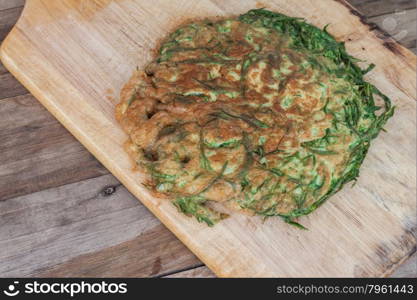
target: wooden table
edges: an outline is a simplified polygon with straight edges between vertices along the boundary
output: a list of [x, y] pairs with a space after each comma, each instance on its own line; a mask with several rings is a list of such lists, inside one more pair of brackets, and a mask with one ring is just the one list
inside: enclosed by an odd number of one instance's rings
[[[38, 276], [43, 277], [81, 276], [102, 277], [110, 276], [143, 277], [210, 277], [215, 276], [141, 204], [68, 132], [0, 64], [0, 258], [0, 277]], [[414, 0], [350, 0], [366, 17], [367, 21], [376, 24], [416, 53], [416, 4]], [[19, 17], [25, 0], [0, 0], [0, 42], [5, 37]], [[398, 277], [417, 277], [416, 265], [417, 255], [415, 254], [392, 275]]]

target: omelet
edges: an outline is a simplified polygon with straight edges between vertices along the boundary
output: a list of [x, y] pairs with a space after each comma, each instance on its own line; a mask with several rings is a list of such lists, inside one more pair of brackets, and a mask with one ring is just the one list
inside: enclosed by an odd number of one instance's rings
[[299, 19], [257, 8], [238, 17], [218, 20], [205, 20], [190, 22], [176, 29], [162, 42], [156, 58], [142, 70], [138, 70], [122, 90], [120, 103], [116, 106], [116, 118], [129, 137], [125, 147], [139, 170], [147, 174], [148, 179], [145, 185], [153, 192], [170, 200], [184, 213], [211, 226], [227, 216], [227, 211], [233, 210], [266, 217], [279, 216], [287, 222], [300, 227], [297, 218], [313, 211], [348, 182], [356, 179], [371, 142], [394, 112], [391, 101], [374, 86], [363, 79], [364, 74], [372, 69], [373, 65], [364, 71], [358, 67], [356, 59], [347, 54], [343, 43], [337, 41], [324, 29], [319, 29]]

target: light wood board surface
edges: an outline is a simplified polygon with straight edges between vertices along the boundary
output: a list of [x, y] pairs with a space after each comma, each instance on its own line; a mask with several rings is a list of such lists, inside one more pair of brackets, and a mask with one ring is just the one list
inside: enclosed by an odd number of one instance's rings
[[[312, 215], [302, 220], [311, 230], [305, 233], [290, 228], [277, 219], [264, 222], [237, 215], [211, 229], [179, 215], [169, 203], [149, 198], [135, 182], [141, 175], [131, 173], [128, 159], [119, 146], [125, 138], [113, 120], [113, 107], [118, 91], [137, 63], [142, 64], [149, 60], [148, 51], [183, 15], [200, 16], [240, 13], [256, 6], [255, 2], [248, 1], [238, 5], [236, 1], [209, 1], [189, 2], [173, 7], [168, 0], [151, 5], [144, 1], [65, 1], [55, 2], [30, 0], [22, 18], [1, 49], [4, 63], [46, 107], [183, 241], [219, 275], [228, 276], [379, 276], [388, 274], [402, 259], [413, 252], [416, 243], [410, 233], [415, 227], [415, 55], [388, 40], [381, 40], [380, 32], [372, 32], [341, 4], [324, 0], [314, 7], [311, 1], [301, 1], [296, 4], [285, 1], [273, 1], [264, 6], [292, 15], [303, 16], [316, 25], [332, 24], [329, 30], [339, 38], [347, 41], [348, 48], [352, 54], [378, 64], [378, 68], [369, 76], [371, 81], [392, 97], [398, 107], [397, 115], [387, 126], [388, 132], [375, 142], [362, 170], [362, 177], [353, 189], [348, 188]], [[336, 13], [327, 18], [320, 12], [330, 8]], [[160, 17], [148, 19], [152, 14]], [[162, 13], [154, 12], [157, 7]]]

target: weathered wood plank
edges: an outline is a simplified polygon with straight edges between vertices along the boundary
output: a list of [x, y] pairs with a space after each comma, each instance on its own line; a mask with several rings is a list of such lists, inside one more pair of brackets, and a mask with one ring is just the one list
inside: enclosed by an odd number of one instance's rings
[[23, 7], [26, 1], [24, 0], [0, 0], [0, 11], [10, 9], [19, 7]]
[[390, 35], [396, 40], [408, 48], [412, 48], [416, 46], [417, 27], [416, 14], [416, 8], [380, 16], [369, 18], [367, 19], [368, 21], [376, 24]]
[[5, 98], [13, 97], [21, 95], [26, 94], [28, 93], [27, 89], [22, 86], [10, 73], [5, 70], [3, 71], [0, 65], [0, 101]]
[[26, 196], [15, 198], [0, 202], [0, 277], [40, 276], [44, 277], [89, 276], [99, 277], [112, 276], [155, 276], [191, 266], [200, 264], [196, 257], [179, 241], [133, 196], [110, 174], [100, 177], [43, 191]]
[[[6, 36], [12, 28], [16, 22], [20, 15], [23, 8], [24, 0], [0, 0], [0, 43]], [[2, 63], [0, 63], [0, 100], [4, 98], [12, 97], [28, 93], [28, 91], [7, 71], [4, 67]]]
[[40, 277], [137, 277], [156, 277], [167, 272], [176, 274], [176, 270], [201, 265], [201, 263], [188, 249], [161, 224], [154, 228], [141, 234], [135, 238], [115, 246], [109, 247], [102, 250], [77, 257], [56, 266], [31, 274], [31, 276]]
[[25, 95], [17, 97], [5, 99], [0, 102], [0, 141], [0, 201], [13, 197], [38, 191], [44, 189], [103, 175], [109, 172], [53, 117], [32, 95]]
[[[9, 32], [17, 21], [23, 9], [22, 5], [17, 7], [14, 7], [9, 9], [1, 10], [0, 11], [0, 42], [4, 39]], [[11, 2], [13, 1], [8, 1]]]
[[348, 0], [348, 2], [360, 11], [364, 16], [370, 17], [399, 12], [409, 9], [416, 8], [416, 0], [383, 0], [385, 1], [377, 0]]
[[9, 72], [7, 70], [1, 62], [0, 63], [0, 74], [3, 74]]

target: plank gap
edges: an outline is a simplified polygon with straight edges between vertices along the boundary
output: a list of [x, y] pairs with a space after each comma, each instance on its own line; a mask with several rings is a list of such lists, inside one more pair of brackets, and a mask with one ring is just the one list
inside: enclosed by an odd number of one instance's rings
[[161, 278], [166, 277], [183, 272], [199, 268], [200, 267], [204, 267], [205, 265], [201, 263], [202, 264], [198, 264], [188, 267], [187, 267], [173, 271], [164, 273], [160, 275], [153, 277], [156, 278]]

